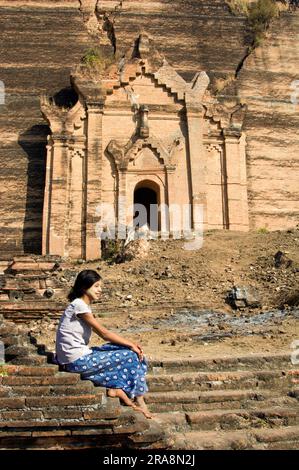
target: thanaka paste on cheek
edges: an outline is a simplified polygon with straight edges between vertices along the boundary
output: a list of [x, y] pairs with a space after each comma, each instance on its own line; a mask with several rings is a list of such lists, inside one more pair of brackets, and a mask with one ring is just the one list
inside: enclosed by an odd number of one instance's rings
[[92, 299], [97, 300], [98, 296], [98, 293], [97, 295], [96, 290], [94, 286], [91, 286], [90, 288], [86, 290], [87, 295], [89, 295]]

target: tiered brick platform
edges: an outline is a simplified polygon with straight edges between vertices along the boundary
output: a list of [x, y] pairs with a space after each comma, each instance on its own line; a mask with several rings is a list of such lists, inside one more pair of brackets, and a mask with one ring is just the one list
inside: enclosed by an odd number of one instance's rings
[[265, 354], [254, 354], [241, 357], [229, 357], [206, 359], [151, 361], [147, 380], [150, 392], [145, 396], [149, 407], [156, 416], [154, 420], [148, 420], [141, 414], [121, 405], [118, 400], [107, 397], [105, 388], [95, 387], [90, 381], [81, 381], [79, 375], [66, 373], [50, 362], [51, 356], [42, 345], [36, 345], [24, 328], [3, 320], [0, 326], [0, 335], [6, 346], [6, 364], [1, 368], [0, 387], [0, 449], [73, 449], [109, 447], [134, 448], [203, 449], [297, 449], [299, 442], [299, 371], [292, 365], [289, 353]]
[[147, 402], [151, 411], [157, 413], [157, 421], [168, 429], [174, 438], [173, 449], [299, 449], [299, 387], [299, 372], [291, 363], [289, 354], [268, 355], [264, 354], [256, 354], [251, 356], [219, 358], [208, 360], [188, 360], [155, 362], [151, 364], [152, 370], [148, 377], [148, 381], [150, 392], [147, 396]]

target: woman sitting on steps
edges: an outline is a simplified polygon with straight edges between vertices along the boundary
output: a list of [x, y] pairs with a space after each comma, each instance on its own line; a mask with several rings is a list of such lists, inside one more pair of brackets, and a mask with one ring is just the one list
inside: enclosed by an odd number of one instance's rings
[[[56, 357], [59, 364], [64, 365], [64, 369], [69, 372], [80, 373], [82, 379], [92, 381], [95, 385], [106, 387], [108, 396], [120, 398], [126, 405], [131, 406], [134, 410], [142, 412], [148, 419], [153, 417], [145, 404], [143, 396], [148, 390], [145, 378], [148, 366], [141, 347], [131, 341], [127, 340], [103, 327], [92, 314], [91, 305], [92, 301], [100, 299], [101, 293], [101, 276], [94, 270], [83, 270], [78, 275], [68, 297], [70, 303], [65, 310], [59, 322], [56, 338]], [[109, 342], [101, 346], [88, 348], [88, 344], [93, 329], [100, 337]]]

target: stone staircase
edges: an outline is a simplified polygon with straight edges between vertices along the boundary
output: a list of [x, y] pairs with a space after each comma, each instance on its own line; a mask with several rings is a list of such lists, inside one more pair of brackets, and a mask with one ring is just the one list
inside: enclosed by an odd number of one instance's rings
[[26, 327], [0, 319], [0, 336], [5, 345], [5, 364], [0, 367], [0, 449], [73, 449], [110, 447], [156, 449], [297, 449], [299, 444], [299, 371], [292, 365], [289, 353], [265, 354], [256, 354], [240, 357], [227, 357], [202, 360], [198, 359], [151, 361], [147, 380], [150, 392], [145, 396], [149, 407], [156, 416], [154, 420], [146, 420], [143, 415], [121, 405], [118, 400], [107, 397], [105, 388], [95, 387], [91, 381], [82, 381], [79, 374], [66, 373], [51, 362], [52, 354], [46, 351], [43, 345], [38, 345], [26, 331]]
[[[47, 363], [51, 358], [51, 354], [33, 344], [29, 335], [19, 327], [2, 319], [0, 326], [0, 337], [5, 346], [5, 364], [0, 365], [0, 449], [84, 449], [109, 447], [114, 448], [167, 448], [167, 437], [159, 423], [145, 418], [143, 414], [134, 412], [131, 408], [122, 406], [118, 400], [106, 396], [106, 389], [102, 387], [95, 387], [91, 381], [82, 381], [79, 374], [72, 374], [61, 371], [57, 365]], [[43, 355], [37, 353], [38, 349]]]
[[173, 439], [172, 449], [296, 449], [299, 445], [299, 406], [298, 402], [299, 392], [299, 370], [293, 369], [289, 354], [278, 354], [272, 355], [256, 354], [251, 356], [219, 358], [212, 360], [187, 360], [152, 362], [148, 382], [150, 392], [147, 396], [147, 403], [151, 411], [157, 414], [156, 421], [168, 429]]

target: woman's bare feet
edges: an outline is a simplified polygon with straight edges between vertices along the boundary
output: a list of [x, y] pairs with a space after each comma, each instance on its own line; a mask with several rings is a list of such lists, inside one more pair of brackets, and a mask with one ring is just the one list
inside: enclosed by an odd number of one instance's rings
[[142, 409], [145, 416], [150, 419], [155, 417], [155, 415], [150, 412], [144, 400], [144, 397], [142, 396], [139, 396], [135, 397], [135, 403]]
[[132, 407], [135, 411], [140, 412], [141, 412], [150, 420], [153, 416], [149, 411], [144, 401], [144, 400], [139, 399], [143, 397], [136, 397], [136, 403], [133, 402], [122, 389], [107, 389], [107, 395], [110, 397], [117, 397], [121, 399], [126, 405]]
[[107, 389], [107, 395], [110, 397], [117, 397], [121, 399], [127, 406], [132, 406], [133, 402], [129, 399], [126, 393], [121, 389]]
[[135, 411], [142, 412], [146, 418], [151, 419], [154, 417], [150, 412], [145, 410], [141, 407], [133, 403], [133, 408]]

